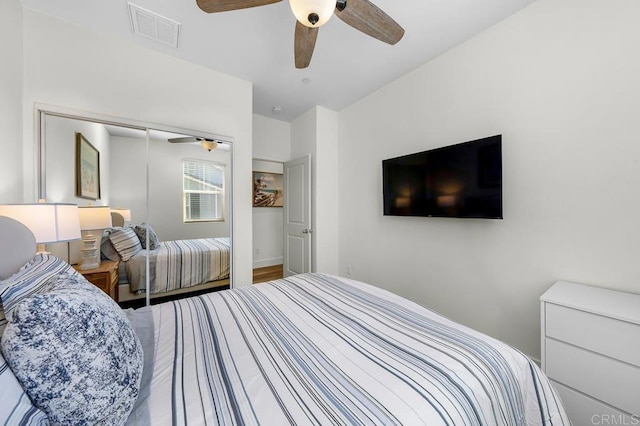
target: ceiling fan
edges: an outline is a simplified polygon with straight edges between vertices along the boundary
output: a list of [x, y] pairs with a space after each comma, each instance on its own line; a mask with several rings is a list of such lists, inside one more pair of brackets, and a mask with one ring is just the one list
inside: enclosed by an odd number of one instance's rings
[[[356, 29], [368, 35], [391, 45], [395, 44], [404, 36], [404, 29], [383, 11], [367, 0], [289, 0], [291, 8], [297, 19], [294, 40], [295, 64], [296, 68], [305, 68], [309, 66], [315, 45], [319, 27], [326, 23], [334, 14], [344, 22]], [[211, 13], [235, 10], [260, 6], [276, 3], [282, 0], [196, 0], [197, 4], [204, 12]]]
[[209, 152], [216, 149], [219, 145], [219, 141], [211, 139], [207, 139], [202, 137], [183, 137], [179, 138], [172, 138], [168, 139], [168, 142], [173, 143], [196, 143], [194, 142], [200, 143], [201, 146]]

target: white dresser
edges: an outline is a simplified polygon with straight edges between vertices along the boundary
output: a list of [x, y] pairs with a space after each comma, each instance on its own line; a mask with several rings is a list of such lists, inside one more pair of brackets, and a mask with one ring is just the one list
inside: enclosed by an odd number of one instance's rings
[[568, 414], [574, 425], [640, 425], [640, 295], [566, 282], [558, 281], [541, 296], [542, 368], [560, 394]]

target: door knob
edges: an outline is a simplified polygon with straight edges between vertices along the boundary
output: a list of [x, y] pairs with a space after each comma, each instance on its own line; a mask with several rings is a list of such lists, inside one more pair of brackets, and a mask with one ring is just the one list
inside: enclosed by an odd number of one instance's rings
[[312, 229], [303, 229], [302, 232], [304, 234], [309, 234], [313, 232]]

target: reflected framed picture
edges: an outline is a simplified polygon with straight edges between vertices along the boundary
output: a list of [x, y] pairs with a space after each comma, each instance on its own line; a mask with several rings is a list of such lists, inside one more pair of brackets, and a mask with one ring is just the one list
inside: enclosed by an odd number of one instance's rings
[[283, 207], [283, 197], [284, 193], [283, 188], [283, 175], [275, 173], [253, 171], [253, 207]]
[[100, 199], [100, 170], [99, 151], [80, 133], [76, 133], [76, 194], [78, 197], [95, 200]]

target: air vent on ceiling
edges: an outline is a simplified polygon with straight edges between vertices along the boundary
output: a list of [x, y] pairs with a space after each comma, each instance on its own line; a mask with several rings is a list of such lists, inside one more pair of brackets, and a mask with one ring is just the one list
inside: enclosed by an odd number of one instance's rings
[[177, 48], [180, 29], [181, 24], [168, 18], [162, 16], [131, 3], [128, 3], [130, 17], [134, 33], [139, 35], [159, 42]]

